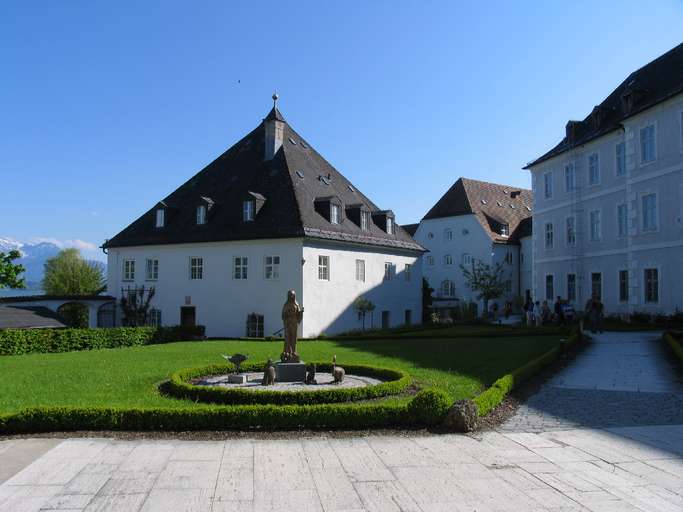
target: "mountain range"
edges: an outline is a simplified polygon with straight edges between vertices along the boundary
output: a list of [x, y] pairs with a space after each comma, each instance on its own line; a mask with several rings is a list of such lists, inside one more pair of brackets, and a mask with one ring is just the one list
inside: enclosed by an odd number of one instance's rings
[[[56, 244], [49, 242], [25, 243], [10, 238], [0, 237], [0, 252], [8, 252], [12, 250], [18, 250], [22, 256], [13, 262], [22, 264], [25, 268], [23, 276], [26, 281], [26, 288], [32, 290], [40, 290], [40, 282], [42, 281], [44, 270], [44, 265], [47, 260], [57, 255], [62, 248]], [[99, 266], [103, 262], [96, 262]]]

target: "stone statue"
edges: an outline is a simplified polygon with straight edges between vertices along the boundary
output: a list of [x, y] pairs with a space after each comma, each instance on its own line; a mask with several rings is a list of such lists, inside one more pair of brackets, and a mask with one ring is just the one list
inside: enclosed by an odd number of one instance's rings
[[275, 368], [271, 359], [269, 359], [266, 364], [264, 368], [264, 374], [262, 382], [262, 385], [267, 386], [275, 384], [275, 377], [276, 373]]
[[332, 373], [335, 385], [336, 384], [340, 384], [343, 382], [345, 374], [345, 370], [343, 368], [336, 365], [336, 356], [337, 355], [333, 356], [333, 360]]
[[284, 349], [281, 358], [283, 362], [299, 362], [300, 359], [296, 351], [296, 347], [298, 326], [302, 320], [304, 309], [296, 301], [295, 290], [289, 290], [287, 294], [287, 299], [282, 310], [282, 318], [284, 325]]
[[317, 384], [316, 375], [316, 367], [315, 363], [312, 363], [307, 366], [307, 372], [308, 372], [306, 377], [305, 384]]

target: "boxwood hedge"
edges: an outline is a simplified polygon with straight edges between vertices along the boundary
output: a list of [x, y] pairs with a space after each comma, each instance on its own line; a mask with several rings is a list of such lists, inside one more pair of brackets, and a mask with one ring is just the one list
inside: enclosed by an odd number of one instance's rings
[[668, 344], [678, 358], [683, 362], [683, 333], [677, 333], [670, 331], [664, 333], [663, 337], [664, 341]]
[[[187, 381], [196, 377], [223, 374], [233, 371], [234, 367], [230, 365], [215, 365], [181, 370], [172, 374], [169, 380], [161, 386], [162, 391], [176, 397], [195, 401], [222, 404], [312, 404], [357, 401], [402, 393], [410, 384], [412, 380], [408, 374], [400, 370], [360, 365], [351, 365], [345, 364], [344, 368], [348, 374], [372, 377], [385, 381], [379, 384], [356, 388], [317, 389], [313, 386], [307, 391], [289, 392], [266, 390], [251, 390], [243, 388], [229, 388], [213, 386], [195, 385]], [[261, 363], [246, 363], [242, 365], [242, 371], [261, 371], [266, 363]], [[332, 365], [327, 363], [315, 362], [318, 371], [331, 372]]]
[[311, 429], [358, 429], [403, 426], [424, 426], [440, 422], [447, 412], [448, 396], [441, 390], [423, 390], [409, 402], [374, 402], [359, 404], [268, 405], [233, 405], [229, 406], [209, 405], [185, 409], [153, 408], [104, 408], [44, 407], [28, 408], [16, 413], [0, 415], [0, 434], [34, 433], [56, 431], [95, 430], [155, 431], [234, 430], [282, 430], [306, 428]]
[[580, 330], [576, 329], [574, 333], [562, 344], [548, 351], [544, 354], [496, 380], [492, 385], [472, 400], [477, 407], [479, 416], [484, 416], [491, 411], [502, 402], [505, 397], [520, 383], [534, 375], [559, 358], [562, 353], [570, 346], [578, 342], [582, 339], [582, 334]]
[[0, 330], [0, 355], [18, 355], [32, 353], [42, 353], [65, 352], [153, 344], [195, 339], [204, 335], [204, 326], [187, 327], [183, 326], [170, 326], [168, 327], [138, 327], [92, 328], [82, 329], [78, 328], [58, 329], [10, 329]]

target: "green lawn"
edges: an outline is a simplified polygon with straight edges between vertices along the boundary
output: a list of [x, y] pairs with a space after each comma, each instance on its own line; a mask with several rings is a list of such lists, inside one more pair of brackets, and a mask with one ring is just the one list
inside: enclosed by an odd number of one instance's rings
[[[204, 342], [182, 342], [160, 345], [52, 354], [33, 354], [17, 356], [0, 356], [0, 414], [12, 412], [31, 406], [206, 407], [187, 401], [172, 399], [159, 394], [157, 386], [174, 371], [184, 368], [224, 362], [219, 354], [246, 353], [253, 362], [277, 358], [282, 348], [282, 342], [208, 341]], [[559, 343], [560, 335], [522, 337], [518, 336], [442, 339], [409, 339], [349, 341], [308, 341], [299, 343], [299, 352], [305, 361], [329, 361], [336, 354], [340, 365], [353, 363], [398, 368], [407, 371], [420, 387], [438, 387], [449, 393], [453, 399], [472, 397], [499, 377], [540, 355]]]

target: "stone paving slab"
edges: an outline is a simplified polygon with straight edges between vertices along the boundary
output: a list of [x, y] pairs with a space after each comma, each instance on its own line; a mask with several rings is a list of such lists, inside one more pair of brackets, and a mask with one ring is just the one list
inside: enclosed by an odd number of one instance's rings
[[122, 441], [106, 439], [87, 440], [77, 439], [65, 440], [0, 486], [0, 512], [33, 512], [44, 510], [99, 511], [317, 511], [535, 511], [618, 511], [683, 510], [683, 425], [665, 425], [591, 429], [585, 428], [538, 433], [486, 432], [473, 435], [385, 436], [346, 439], [322, 437], [284, 440], [234, 440], [206, 442], [206, 449], [195, 441]]

